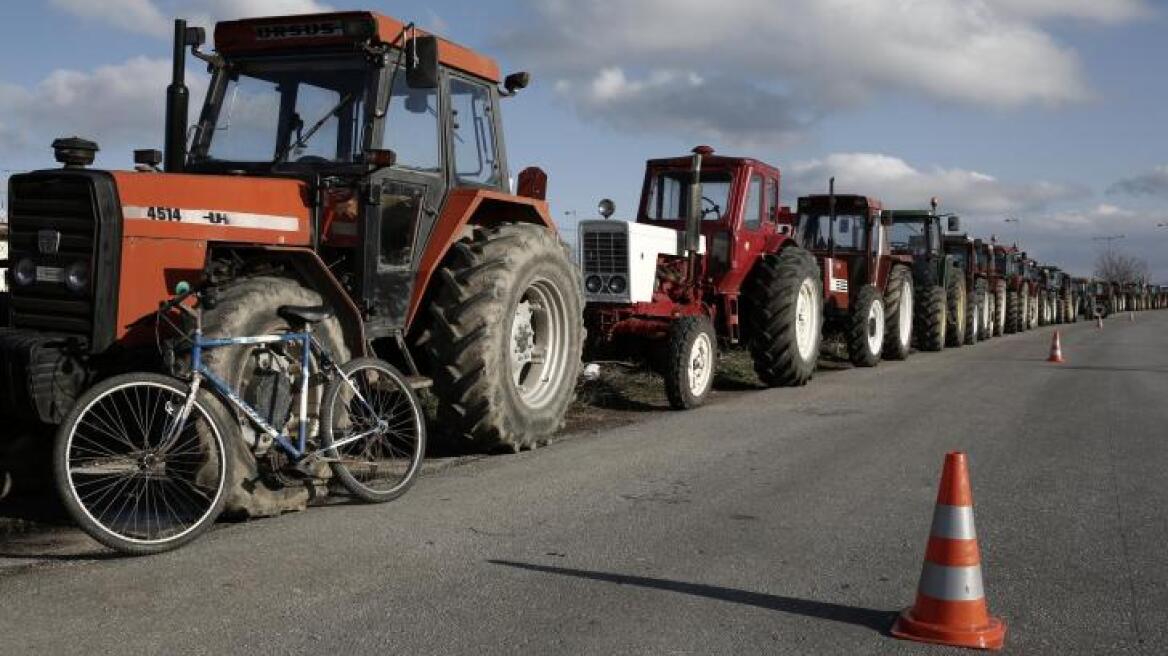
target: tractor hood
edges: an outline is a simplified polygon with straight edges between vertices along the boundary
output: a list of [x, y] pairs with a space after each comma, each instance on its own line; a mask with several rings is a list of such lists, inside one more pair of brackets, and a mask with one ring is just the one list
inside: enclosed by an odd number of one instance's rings
[[[683, 232], [663, 227], [618, 220], [587, 220], [579, 223], [579, 243], [586, 300], [590, 302], [635, 303], [651, 301], [656, 283], [658, 256], [677, 257], [683, 255]], [[699, 253], [705, 253], [705, 236], [699, 244]]]
[[216, 242], [234, 242], [279, 245], [310, 245], [310, 210], [306, 184], [296, 180], [247, 177], [131, 172], [113, 172], [123, 216], [125, 236]]

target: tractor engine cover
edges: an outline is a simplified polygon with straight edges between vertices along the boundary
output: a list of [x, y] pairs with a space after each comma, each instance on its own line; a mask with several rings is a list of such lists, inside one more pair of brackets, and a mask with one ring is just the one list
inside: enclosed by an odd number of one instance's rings
[[[658, 282], [658, 264], [661, 257], [678, 257], [683, 254], [682, 243], [683, 233], [668, 228], [617, 220], [582, 221], [579, 227], [582, 273], [584, 280], [586, 302], [592, 303], [618, 303], [625, 304], [651, 302]], [[705, 253], [705, 239], [703, 235], [698, 252]]]

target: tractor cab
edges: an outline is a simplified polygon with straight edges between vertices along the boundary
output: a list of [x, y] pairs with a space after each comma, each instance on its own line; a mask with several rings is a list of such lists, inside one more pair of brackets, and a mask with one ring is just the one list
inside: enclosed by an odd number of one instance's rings
[[1020, 273], [1018, 258], [1017, 249], [1012, 247], [1005, 247], [997, 246], [994, 250], [994, 265], [997, 273], [1005, 277], [1013, 277]]
[[889, 244], [886, 235], [886, 226], [882, 219], [882, 205], [879, 200], [859, 195], [840, 195], [831, 194], [800, 197], [798, 202], [796, 235], [801, 244], [819, 259], [827, 277], [831, 280], [830, 293], [847, 293], [850, 287], [859, 288], [866, 284], [876, 284], [881, 273], [879, 264], [889, 253]]
[[[744, 273], [760, 252], [790, 231], [789, 223], [781, 221], [786, 213], [780, 205], [780, 170], [755, 159], [718, 156], [708, 146], [698, 146], [693, 153], [702, 157], [699, 168], [695, 170], [695, 156], [649, 160], [647, 164], [636, 222], [676, 231], [683, 239], [690, 216], [695, 214], [698, 232], [707, 244], [706, 273], [718, 279], [738, 269]], [[695, 189], [695, 177], [701, 190]], [[735, 287], [742, 280], [736, 276]], [[691, 213], [691, 202], [696, 204]]]

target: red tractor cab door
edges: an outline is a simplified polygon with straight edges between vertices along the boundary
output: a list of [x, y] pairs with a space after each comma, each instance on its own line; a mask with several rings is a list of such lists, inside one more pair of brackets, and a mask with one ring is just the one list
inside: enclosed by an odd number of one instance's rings
[[768, 252], [778, 233], [779, 208], [779, 183], [778, 172], [761, 167], [744, 169], [741, 178], [741, 190], [739, 208], [712, 237], [712, 254], [721, 251], [726, 253], [725, 261], [711, 259], [711, 272], [719, 282], [718, 287], [724, 293], [737, 293], [759, 257]]

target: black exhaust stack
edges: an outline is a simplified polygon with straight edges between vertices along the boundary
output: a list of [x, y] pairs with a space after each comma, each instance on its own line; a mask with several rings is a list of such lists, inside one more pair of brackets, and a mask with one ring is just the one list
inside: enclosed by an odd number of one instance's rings
[[172, 81], [167, 90], [165, 129], [165, 145], [164, 168], [165, 172], [183, 172], [186, 160], [186, 134], [189, 117], [189, 90], [185, 84], [186, 52], [187, 47], [197, 48], [205, 42], [205, 33], [203, 28], [188, 28], [185, 19], [176, 19], [175, 24], [172, 66]]

